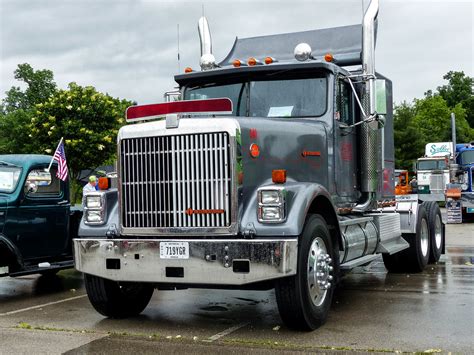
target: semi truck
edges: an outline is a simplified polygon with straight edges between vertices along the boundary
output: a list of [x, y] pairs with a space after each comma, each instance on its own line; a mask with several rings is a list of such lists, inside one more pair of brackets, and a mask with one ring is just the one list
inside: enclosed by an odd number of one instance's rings
[[446, 189], [446, 185], [450, 182], [449, 161], [454, 157], [453, 150], [453, 146], [451, 142], [432, 142], [425, 145], [425, 155], [417, 160], [416, 167], [419, 198], [425, 201], [444, 201], [444, 194]]
[[86, 290], [92, 306], [103, 315], [117, 318], [137, 315], [145, 309], [154, 291], [189, 288], [275, 290], [278, 309], [284, 323], [292, 329], [315, 330], [326, 321], [336, 286], [345, 272], [381, 257], [389, 272], [421, 272], [428, 263], [438, 261], [443, 250], [444, 229], [438, 204], [410, 198], [395, 201], [394, 191], [394, 152], [391, 81], [375, 70], [375, 45], [379, 0], [372, 0], [365, 12], [362, 24], [310, 31], [237, 39], [227, 57], [218, 63], [212, 53], [211, 36], [207, 20], [201, 17], [198, 26], [201, 42], [200, 70], [186, 68], [185, 73], [174, 76], [180, 90], [171, 102], [129, 107], [126, 113], [128, 123], [118, 132], [118, 188], [87, 195], [83, 218], [74, 244], [76, 269], [84, 273]]

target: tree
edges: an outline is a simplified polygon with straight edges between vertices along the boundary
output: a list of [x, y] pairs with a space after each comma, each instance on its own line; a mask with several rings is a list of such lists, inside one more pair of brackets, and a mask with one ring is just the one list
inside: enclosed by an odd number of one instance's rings
[[[29, 127], [30, 135], [38, 146], [39, 151], [52, 154], [61, 137], [65, 139], [65, 148], [70, 176], [70, 180], [75, 181], [78, 177], [81, 170], [88, 168], [96, 168], [115, 156], [116, 150], [116, 136], [119, 128], [124, 122], [124, 114], [126, 107], [130, 106], [131, 102], [114, 98], [108, 95], [97, 92], [95, 88], [90, 86], [83, 87], [71, 82], [66, 90], [58, 90], [45, 102], [36, 105], [35, 115], [31, 119]], [[75, 199], [77, 189], [72, 191]]]
[[56, 92], [56, 83], [52, 80], [54, 79], [53, 72], [49, 70], [34, 70], [28, 62], [23, 64], [19, 64], [14, 73], [14, 78], [26, 84], [26, 88], [24, 91], [19, 87], [13, 87], [6, 92], [6, 97], [3, 101], [0, 110], [6, 114], [19, 110], [28, 110], [32, 108], [37, 104], [41, 103], [47, 100], [50, 96]]
[[399, 105], [395, 105], [394, 112], [394, 134], [395, 148], [396, 168], [411, 170], [414, 159], [415, 161], [420, 155], [420, 153], [423, 149], [423, 144], [419, 134], [418, 129], [414, 123], [415, 111], [414, 106], [406, 102], [404, 102]]
[[474, 96], [473, 94], [474, 78], [466, 76], [464, 72], [450, 71], [445, 76], [444, 74], [443, 79], [448, 80], [448, 84], [441, 86], [437, 88], [439, 94], [447, 103], [450, 108], [454, 108], [457, 104], [461, 104], [466, 111], [466, 119], [472, 129], [474, 126]]

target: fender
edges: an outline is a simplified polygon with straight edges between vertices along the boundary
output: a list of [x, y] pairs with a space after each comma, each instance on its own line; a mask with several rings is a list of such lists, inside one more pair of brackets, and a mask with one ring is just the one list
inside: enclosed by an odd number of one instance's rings
[[254, 234], [257, 236], [297, 236], [301, 234], [303, 229], [307, 214], [313, 212], [320, 213], [317, 209], [317, 199], [325, 199], [324, 216], [330, 215], [332, 223], [336, 223], [336, 230], [338, 230], [337, 214], [332, 203], [329, 192], [321, 185], [317, 183], [288, 181], [283, 185], [276, 185], [268, 181], [259, 187], [283, 186], [286, 190], [286, 213], [287, 217], [285, 222], [277, 224], [270, 224], [260, 223], [257, 218], [257, 197], [256, 188], [245, 207], [240, 224], [240, 229], [243, 234]]
[[78, 232], [78, 238], [94, 237], [103, 238], [112, 237], [118, 235], [119, 225], [118, 196], [118, 189], [112, 189], [110, 190], [102, 191], [98, 191], [98, 192], [106, 195], [105, 220], [104, 224], [98, 225], [89, 225], [84, 223], [85, 215], [85, 210], [81, 219]]
[[2, 233], [0, 233], [0, 249], [3, 245], [7, 249], [14, 258], [13, 260], [16, 262], [20, 269], [23, 268], [24, 263], [23, 258], [20, 252], [16, 246]]

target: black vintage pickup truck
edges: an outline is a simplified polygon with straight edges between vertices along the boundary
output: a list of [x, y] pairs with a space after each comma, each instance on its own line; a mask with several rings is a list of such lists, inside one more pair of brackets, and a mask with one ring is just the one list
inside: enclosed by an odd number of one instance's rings
[[53, 157], [45, 155], [0, 155], [0, 276], [9, 276], [13, 277], [36, 273], [47, 274], [53, 274], [62, 269], [73, 267], [72, 240], [76, 236], [80, 219], [82, 215], [81, 208], [71, 208], [69, 197], [69, 184], [56, 178], [57, 164], [53, 163], [49, 172], [47, 168]]

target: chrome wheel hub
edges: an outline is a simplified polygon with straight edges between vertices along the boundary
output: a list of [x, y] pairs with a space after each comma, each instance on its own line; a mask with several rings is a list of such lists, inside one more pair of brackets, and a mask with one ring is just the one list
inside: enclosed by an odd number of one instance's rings
[[435, 238], [436, 248], [439, 249], [441, 248], [442, 238], [442, 227], [441, 220], [439, 216], [440, 215], [436, 215], [435, 222]]
[[425, 256], [428, 254], [429, 236], [429, 234], [427, 220], [422, 218], [421, 223], [420, 238], [422, 255]]
[[310, 248], [307, 265], [307, 284], [311, 300], [315, 306], [320, 306], [325, 300], [327, 293], [331, 286], [331, 282], [333, 279], [333, 271], [332, 260], [327, 252], [327, 249], [325, 243], [321, 238], [317, 237], [313, 241]]

